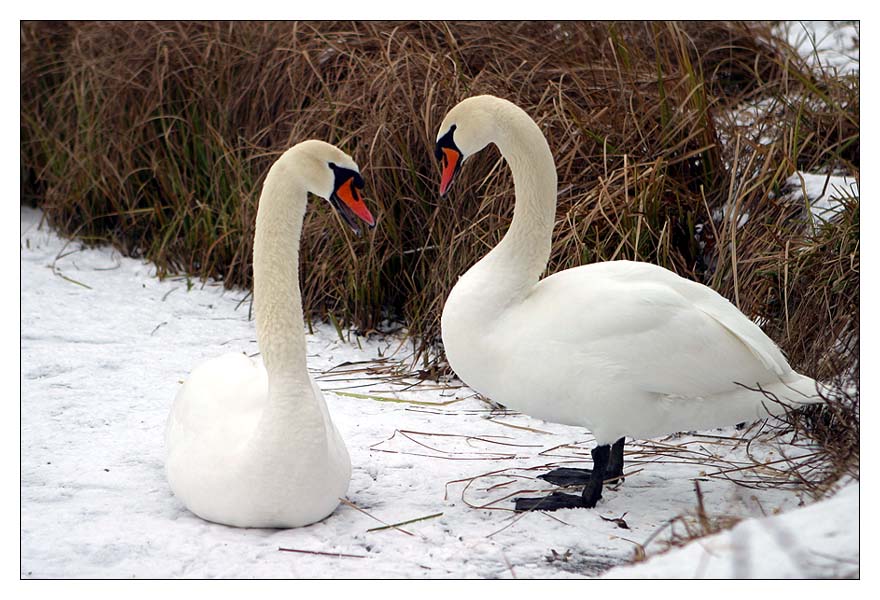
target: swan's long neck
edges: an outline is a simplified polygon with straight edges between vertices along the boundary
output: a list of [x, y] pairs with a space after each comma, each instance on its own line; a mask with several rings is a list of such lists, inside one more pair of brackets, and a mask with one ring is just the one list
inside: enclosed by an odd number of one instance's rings
[[311, 386], [306, 363], [306, 351], [298, 261], [301, 233], [308, 193], [298, 177], [294, 151], [288, 151], [270, 170], [265, 181], [259, 203], [255, 231], [253, 264], [254, 276], [254, 305], [258, 345], [268, 374], [269, 384], [269, 405], [289, 412], [301, 408], [303, 391], [311, 398]]
[[496, 144], [512, 171], [515, 190], [514, 216], [509, 230], [500, 243], [475, 266], [484, 277], [491, 277], [497, 293], [504, 296], [510, 301], [520, 298], [536, 284], [545, 268], [550, 257], [552, 233], [555, 221], [557, 178], [554, 161], [548, 144], [541, 130], [523, 111], [511, 105], [500, 107], [496, 115]]

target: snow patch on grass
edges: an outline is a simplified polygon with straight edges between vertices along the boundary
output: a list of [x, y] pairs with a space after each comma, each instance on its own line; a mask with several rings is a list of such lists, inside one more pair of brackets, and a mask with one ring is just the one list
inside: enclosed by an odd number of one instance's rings
[[842, 210], [843, 206], [842, 198], [859, 198], [859, 188], [858, 183], [854, 178], [841, 175], [828, 175], [814, 174], [798, 171], [787, 179], [784, 184], [783, 193], [786, 198], [792, 201], [803, 203], [805, 209], [812, 217], [814, 224], [818, 225], [831, 219]]

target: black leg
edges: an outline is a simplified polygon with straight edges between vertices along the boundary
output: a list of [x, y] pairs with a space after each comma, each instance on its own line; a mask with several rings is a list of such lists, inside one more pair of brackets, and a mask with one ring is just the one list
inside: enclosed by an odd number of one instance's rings
[[591, 452], [593, 460], [593, 469], [590, 481], [584, 489], [582, 494], [583, 504], [586, 508], [591, 508], [595, 507], [598, 501], [602, 496], [602, 489], [605, 475], [608, 465], [611, 451], [611, 447], [606, 444], [594, 448]]
[[617, 482], [623, 482], [623, 472], [624, 460], [623, 455], [625, 439], [622, 437], [615, 442], [612, 446], [608, 470], [605, 477], [606, 481], [613, 479]]

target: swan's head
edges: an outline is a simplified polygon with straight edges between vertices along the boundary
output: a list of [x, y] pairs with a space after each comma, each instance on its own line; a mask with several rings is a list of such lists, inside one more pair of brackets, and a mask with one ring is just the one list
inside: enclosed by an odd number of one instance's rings
[[371, 228], [375, 226], [375, 220], [366, 205], [361, 191], [364, 187], [364, 181], [357, 165], [351, 157], [332, 144], [317, 140], [309, 140], [294, 146], [291, 150], [297, 152], [301, 175], [308, 191], [327, 200], [340, 215], [345, 222], [356, 234], [360, 235], [359, 218]]
[[440, 190], [441, 197], [447, 193], [460, 169], [463, 161], [481, 150], [493, 141], [495, 117], [498, 107], [509, 102], [490, 95], [483, 95], [465, 99], [451, 109], [441, 123], [435, 147], [435, 155], [441, 163], [442, 172]]

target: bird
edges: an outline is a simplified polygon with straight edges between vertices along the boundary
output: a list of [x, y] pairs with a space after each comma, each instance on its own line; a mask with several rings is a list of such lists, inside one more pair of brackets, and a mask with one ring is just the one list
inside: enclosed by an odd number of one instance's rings
[[556, 211], [557, 177], [554, 160], [545, 136], [526, 112], [511, 102], [488, 94], [464, 99], [448, 112], [439, 128], [434, 152], [441, 165], [440, 195], [445, 197], [466, 160], [494, 142], [512, 172], [515, 191], [513, 220], [500, 242], [461, 276], [446, 297], [441, 319], [441, 338], [449, 365], [464, 383], [500, 404], [543, 420], [588, 428], [595, 438], [592, 469], [556, 469], [541, 477], [557, 485], [584, 484], [581, 495], [556, 492], [545, 498], [516, 498], [516, 510], [555, 510], [563, 508], [594, 508], [601, 498], [604, 480], [623, 478], [625, 437], [645, 439], [677, 432], [720, 427], [759, 419], [820, 400], [814, 380], [793, 370], [776, 344], [754, 323], [724, 297], [708, 287], [650, 263], [620, 260], [581, 265], [541, 278], [549, 259]]
[[360, 233], [358, 218], [372, 228], [376, 223], [362, 197], [364, 182], [357, 164], [340, 149], [320, 140], [306, 140], [286, 150], [269, 168], [262, 188], [256, 219], [253, 256], [253, 305], [262, 364], [238, 352], [210, 359], [194, 368], [174, 398], [165, 429], [166, 475], [171, 489], [188, 510], [205, 520], [236, 527], [291, 528], [315, 523], [331, 514], [347, 491], [352, 471], [347, 448], [329, 413], [321, 391], [308, 372], [298, 262], [301, 231], [309, 193], [326, 199], [355, 233]]

